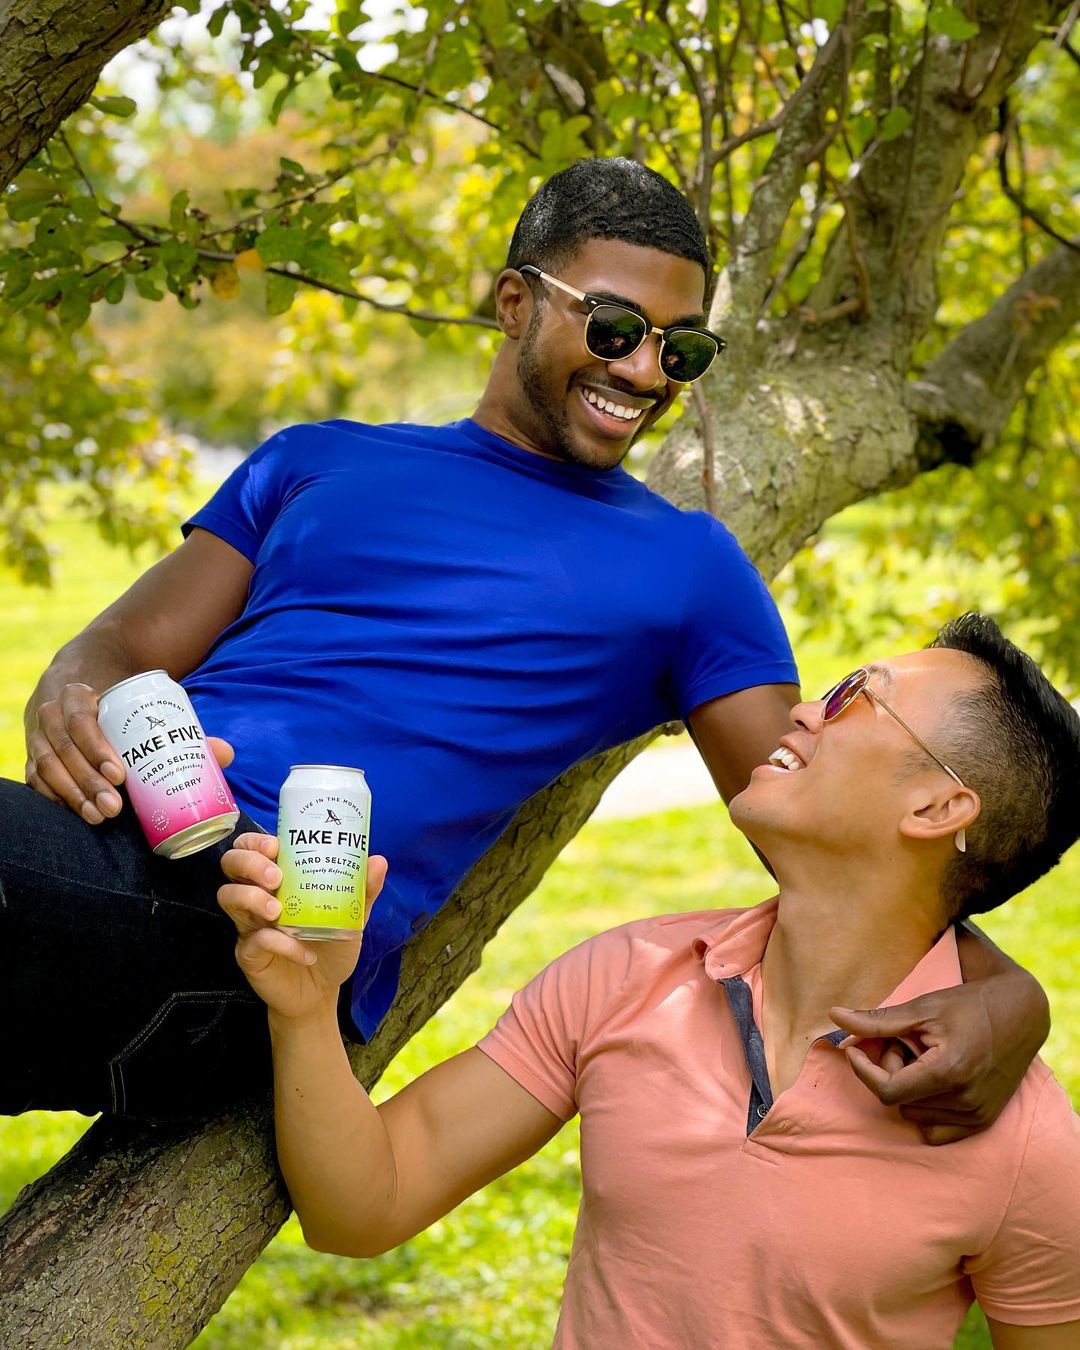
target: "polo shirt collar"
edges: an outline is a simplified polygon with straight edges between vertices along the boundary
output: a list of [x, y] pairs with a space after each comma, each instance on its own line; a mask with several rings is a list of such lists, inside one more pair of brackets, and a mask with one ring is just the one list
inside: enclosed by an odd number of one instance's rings
[[[744, 974], [760, 963], [777, 916], [779, 897], [773, 898], [749, 909], [728, 911], [714, 927], [700, 934], [692, 942], [693, 954], [702, 961], [707, 977], [716, 981]], [[927, 993], [961, 984], [963, 980], [957, 948], [955, 929], [950, 925], [914, 968], [878, 1006], [885, 1007], [900, 1004]]]

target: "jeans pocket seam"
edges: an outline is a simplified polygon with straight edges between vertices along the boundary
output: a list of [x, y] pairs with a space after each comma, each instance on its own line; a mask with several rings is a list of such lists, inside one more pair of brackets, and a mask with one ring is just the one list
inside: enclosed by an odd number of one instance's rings
[[123, 1070], [124, 1061], [132, 1056], [158, 1031], [173, 1009], [183, 1004], [232, 1003], [236, 1002], [257, 1004], [258, 1000], [250, 991], [238, 990], [203, 990], [176, 992], [172, 993], [137, 1034], [108, 1061], [112, 1106], [114, 1114], [123, 1114], [126, 1107], [126, 1089]]

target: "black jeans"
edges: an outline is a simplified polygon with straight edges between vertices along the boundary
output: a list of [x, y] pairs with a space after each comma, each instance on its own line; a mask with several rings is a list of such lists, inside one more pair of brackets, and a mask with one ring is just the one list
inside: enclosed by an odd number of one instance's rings
[[[89, 1114], [102, 1111], [146, 1119], [181, 1119], [214, 1113], [270, 1091], [272, 1079], [265, 1007], [250, 990], [234, 959], [235, 929], [216, 903], [216, 890], [224, 879], [218, 863], [228, 840], [178, 862], [154, 857], [127, 802], [120, 817], [95, 828], [21, 784], [0, 779], [0, 1005], [5, 1015], [0, 1054], [0, 1115], [31, 1109], [72, 1109]], [[237, 833], [260, 828], [242, 814]]]

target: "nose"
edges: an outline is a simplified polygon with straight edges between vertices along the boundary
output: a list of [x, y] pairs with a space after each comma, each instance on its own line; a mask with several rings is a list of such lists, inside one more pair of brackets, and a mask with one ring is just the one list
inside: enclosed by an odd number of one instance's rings
[[649, 333], [645, 340], [631, 355], [606, 362], [606, 368], [614, 376], [624, 381], [643, 394], [652, 393], [665, 394], [669, 382], [660, 367], [659, 360], [661, 336], [657, 333]]
[[825, 724], [823, 715], [825, 703], [823, 699], [803, 701], [793, 706], [790, 714], [793, 725], [814, 734], [820, 734]]

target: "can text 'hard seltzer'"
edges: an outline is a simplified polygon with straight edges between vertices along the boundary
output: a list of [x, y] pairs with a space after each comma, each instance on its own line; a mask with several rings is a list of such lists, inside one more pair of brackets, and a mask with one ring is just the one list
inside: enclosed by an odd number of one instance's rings
[[306, 940], [348, 939], [364, 928], [366, 881], [371, 794], [361, 770], [337, 766], [294, 765], [280, 793], [278, 824], [279, 852], [277, 860], [283, 875], [276, 894], [283, 908], [277, 924], [284, 930]]
[[232, 832], [239, 813], [216, 760], [206, 744], [204, 733], [185, 690], [160, 669], [131, 677], [108, 688], [99, 700], [98, 721], [104, 736], [125, 762], [127, 793], [154, 854], [177, 860], [214, 844]]

